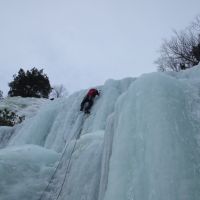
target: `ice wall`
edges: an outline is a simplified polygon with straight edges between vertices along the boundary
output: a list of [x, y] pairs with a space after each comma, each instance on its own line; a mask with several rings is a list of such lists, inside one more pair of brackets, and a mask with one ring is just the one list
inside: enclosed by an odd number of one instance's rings
[[131, 82], [135, 80], [134, 78], [127, 78], [121, 81], [109, 80], [102, 86], [97, 88], [102, 89], [101, 96], [96, 98], [95, 103], [93, 107], [92, 114], [81, 125], [81, 119], [80, 104], [86, 92], [85, 90], [73, 94], [66, 99], [64, 98], [53, 101], [43, 106], [35, 117], [28, 120], [20, 130], [20, 133], [11, 139], [10, 145], [18, 145], [25, 144], [29, 143], [38, 145], [53, 149], [59, 152], [63, 149], [67, 141], [71, 139], [76, 133], [78, 128], [82, 125], [82, 134], [89, 133], [95, 131], [101, 130], [105, 130], [107, 118], [114, 110], [115, 103], [120, 95], [127, 89]]
[[[31, 105], [27, 114], [28, 118], [20, 125], [14, 128], [12, 134], [4, 140], [0, 154], [0, 162], [4, 163], [0, 167], [0, 174], [6, 174], [0, 181], [0, 200], [14, 200], [8, 194], [14, 190], [16, 199], [25, 200], [66, 200], [169, 200], [199, 200], [200, 192], [200, 154], [199, 150], [200, 140], [200, 69], [197, 67], [190, 70], [178, 73], [154, 73], [143, 75], [138, 78], [127, 78], [119, 81], [109, 80], [102, 86], [97, 87], [102, 90], [100, 97], [96, 98], [90, 115], [86, 117], [79, 111], [81, 102], [86, 92], [86, 89], [73, 94], [67, 98], [58, 99], [54, 101], [40, 102], [32, 114]], [[19, 175], [9, 176], [7, 172], [13, 169], [17, 167]], [[5, 137], [5, 132], [12, 132], [6, 128], [0, 128], [0, 136]], [[12, 157], [19, 158], [19, 162], [12, 162]], [[21, 160], [19, 149], [24, 158], [20, 168]], [[31, 185], [25, 187], [22, 180]], [[30, 160], [31, 156], [35, 159]]]
[[200, 160], [199, 148], [196, 138], [200, 135], [199, 123], [192, 120], [193, 116], [188, 103], [189, 99], [185, 92], [188, 88], [187, 84], [172, 77], [157, 73], [144, 75], [132, 84], [128, 90], [118, 102], [115, 117], [115, 131], [113, 141], [113, 145], [108, 177], [108, 184], [104, 200], [108, 200], [112, 199], [119, 200], [123, 199], [158, 200], [186, 200], [190, 199], [194, 200], [198, 200], [200, 196], [200, 170], [199, 172]]
[[[95, 100], [91, 115], [89, 117], [85, 117], [80, 111], [80, 104], [86, 92], [86, 90], [73, 94], [66, 99], [57, 99], [54, 101], [49, 101], [39, 107], [37, 114], [25, 120], [22, 125], [15, 129], [14, 133], [10, 139], [6, 149], [13, 147], [17, 148], [29, 144], [39, 146], [45, 150], [50, 149], [60, 153], [60, 158], [55, 162], [54, 169], [58, 169], [53, 177], [54, 180], [50, 181], [51, 177], [54, 172], [51, 165], [50, 171], [43, 183], [41, 188], [32, 199], [46, 199], [47, 197], [51, 199], [56, 199], [58, 194], [60, 193], [59, 199], [65, 199], [66, 195], [70, 199], [82, 199], [93, 200], [98, 198], [101, 173], [101, 160], [103, 149], [104, 134], [107, 123], [107, 119], [114, 110], [115, 104], [118, 98], [129, 86], [135, 79], [133, 78], [127, 78], [121, 81], [109, 80], [104, 85], [97, 88], [101, 89], [101, 96]], [[22, 200], [27, 198], [27, 196], [22, 196], [19, 188], [16, 193], [16, 196]], [[33, 186], [32, 188], [35, 192], [35, 186], [38, 182], [32, 178]], [[43, 195], [44, 185], [48, 186], [49, 182], [51, 183]], [[77, 142], [76, 141], [76, 137], [79, 132], [81, 134]], [[27, 168], [30, 174], [34, 173], [33, 171]], [[29, 192], [30, 188], [28, 190], [24, 189], [24, 193]], [[73, 152], [72, 152], [75, 142], [77, 143]], [[28, 149], [23, 149], [26, 154]], [[45, 165], [49, 168], [48, 161]], [[20, 180], [20, 178], [18, 183], [20, 189]], [[5, 169], [0, 167], [0, 171]], [[20, 102], [20, 98], [16, 101]], [[31, 152], [28, 153], [32, 156]], [[25, 176], [29, 179], [28, 175]], [[79, 188], [77, 193], [77, 187]]]
[[1, 176], [0, 185], [0, 200], [10, 200], [19, 199], [23, 200], [32, 199], [37, 199], [40, 190], [45, 188], [45, 183], [49, 180], [47, 175], [53, 172], [53, 166], [59, 156], [56, 152], [42, 148], [38, 146], [32, 145], [22, 145], [24, 146], [5, 148], [0, 150], [0, 178]]

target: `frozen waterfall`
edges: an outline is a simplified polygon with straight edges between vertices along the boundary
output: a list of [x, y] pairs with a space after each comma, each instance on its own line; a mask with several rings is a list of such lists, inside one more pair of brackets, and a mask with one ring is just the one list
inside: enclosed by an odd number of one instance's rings
[[89, 117], [79, 111], [81, 101], [87, 90], [74, 93], [67, 98], [61, 98], [54, 101], [39, 99], [14, 97], [6, 99], [0, 102], [0, 108], [12, 108], [20, 114], [24, 114], [27, 118], [24, 122], [13, 127], [0, 127], [0, 200], [78, 200], [200, 200], [200, 194], [200, 77], [200, 65], [189, 70], [178, 73], [173, 72], [167, 73], [150, 73], [137, 78], [126, 78], [122, 80], [107, 80], [103, 86], [96, 87], [101, 90], [101, 96], [96, 98]]

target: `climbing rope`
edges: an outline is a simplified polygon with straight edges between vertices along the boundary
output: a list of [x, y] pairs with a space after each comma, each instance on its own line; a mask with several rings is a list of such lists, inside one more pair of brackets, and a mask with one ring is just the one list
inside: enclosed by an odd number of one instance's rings
[[67, 167], [66, 171], [62, 184], [60, 188], [60, 190], [57, 196], [56, 200], [58, 200], [62, 192], [63, 188], [67, 175], [69, 172], [69, 168], [71, 163], [72, 157], [73, 154], [77, 143], [78, 138], [82, 131], [82, 129], [80, 129], [78, 136], [77, 134], [77, 139], [75, 141], [72, 151], [70, 155], [70, 157]]
[[51, 183], [54, 178], [54, 177], [60, 166], [62, 162], [61, 162], [63, 158], [69, 144], [68, 142], [65, 146], [65, 147], [61, 156], [59, 160], [58, 164], [55, 169], [54, 172], [50, 178], [48, 182], [48, 184], [43, 191], [43, 192], [38, 200], [42, 200], [43, 197], [45, 193], [48, 189]]
[[[58, 200], [58, 198], [59, 198], [63, 188], [67, 175], [71, 161], [73, 152], [74, 152], [78, 138], [80, 137], [82, 131], [82, 127], [84, 123], [85, 120], [84, 115], [80, 126], [81, 127], [80, 130], [77, 131], [78, 133], [75, 138], [75, 142], [71, 153], [70, 156], [70, 157], [67, 167], [65, 175], [59, 192], [56, 198], [56, 200]], [[56, 167], [54, 172], [50, 178], [47, 185], [43, 191], [39, 199], [37, 200], [42, 200], [43, 197], [45, 193], [48, 189], [50, 185], [54, 179], [54, 177], [59, 168], [62, 163], [62, 160], [70, 143], [67, 143], [60, 158], [57, 166]], [[50, 198], [49, 196], [48, 200]]]
[[83, 119], [82, 123], [80, 127], [81, 127], [75, 139], [75, 142], [73, 148], [71, 152], [69, 161], [67, 167], [66, 171], [62, 184], [60, 188], [60, 190], [56, 198], [56, 200], [58, 200], [62, 192], [65, 181], [67, 177], [67, 175], [69, 171], [70, 163], [71, 165], [72, 156], [75, 150], [77, 142], [80, 136], [82, 131], [82, 127], [84, 123], [85, 120]]

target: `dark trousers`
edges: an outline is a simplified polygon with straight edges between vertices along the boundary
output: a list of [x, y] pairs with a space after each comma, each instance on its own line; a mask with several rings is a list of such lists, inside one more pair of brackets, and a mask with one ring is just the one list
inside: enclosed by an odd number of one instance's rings
[[[94, 98], [86, 95], [81, 103], [81, 110], [89, 111], [91, 108], [92, 107]], [[87, 104], [85, 107], [86, 102]]]

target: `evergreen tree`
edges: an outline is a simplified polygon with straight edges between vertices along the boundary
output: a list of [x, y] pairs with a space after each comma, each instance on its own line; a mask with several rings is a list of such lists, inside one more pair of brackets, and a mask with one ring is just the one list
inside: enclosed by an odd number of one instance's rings
[[13, 81], [9, 83], [10, 91], [9, 89], [8, 95], [12, 97], [14, 96], [29, 97], [44, 98], [48, 98], [49, 95], [51, 91], [51, 86], [48, 78], [46, 74], [43, 73], [43, 69], [41, 70], [36, 69], [38, 68], [33, 68], [29, 71], [28, 69], [26, 72], [22, 69], [19, 70], [18, 75], [15, 74], [13, 77], [14, 77], [14, 80]]

